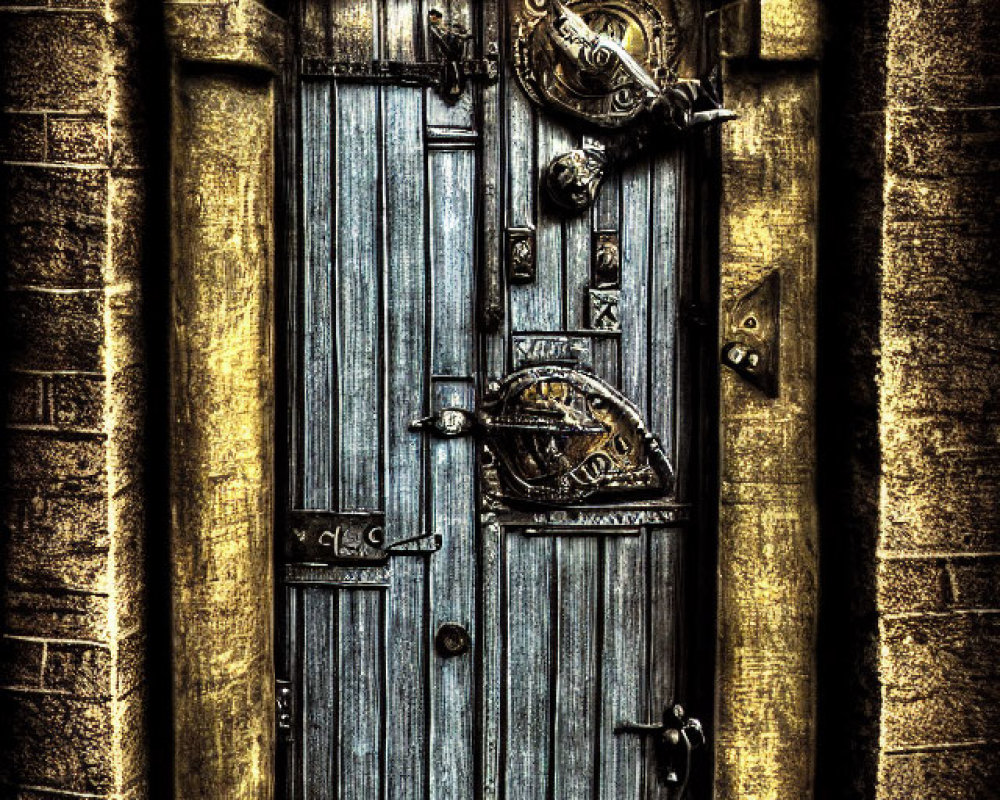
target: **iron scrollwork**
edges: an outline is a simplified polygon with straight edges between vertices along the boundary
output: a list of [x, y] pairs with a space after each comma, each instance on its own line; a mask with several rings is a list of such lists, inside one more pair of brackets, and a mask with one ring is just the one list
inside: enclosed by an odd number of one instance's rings
[[515, 46], [515, 71], [525, 92], [538, 105], [581, 121], [602, 132], [601, 138], [584, 147], [555, 157], [544, 170], [541, 184], [554, 204], [567, 213], [579, 213], [591, 205], [610, 170], [633, 159], [653, 147], [674, 141], [682, 134], [736, 117], [721, 105], [711, 80], [678, 78], [675, 67], [677, 30], [649, 0], [566, 0], [547, 0], [540, 12], [532, 12], [527, 5], [519, 20]]

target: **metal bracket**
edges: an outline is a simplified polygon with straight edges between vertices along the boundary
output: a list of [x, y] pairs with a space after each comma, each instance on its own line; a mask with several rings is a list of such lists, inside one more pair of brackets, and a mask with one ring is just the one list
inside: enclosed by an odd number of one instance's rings
[[487, 44], [485, 57], [477, 59], [467, 57], [472, 36], [460, 25], [446, 23], [440, 11], [430, 10], [429, 15], [429, 29], [435, 49], [440, 56], [440, 60], [406, 62], [393, 60], [343, 61], [328, 59], [303, 59], [301, 73], [303, 78], [332, 78], [343, 82], [432, 87], [448, 104], [455, 104], [460, 99], [469, 80], [494, 85], [499, 79], [499, 48], [496, 42]]
[[290, 680], [277, 679], [275, 683], [276, 725], [279, 735], [286, 741], [291, 741], [292, 737], [294, 713], [294, 701], [293, 686]]
[[777, 397], [779, 393], [780, 319], [781, 278], [779, 270], [774, 270], [760, 283], [736, 300], [726, 318], [725, 342], [721, 352], [721, 362], [769, 397]]

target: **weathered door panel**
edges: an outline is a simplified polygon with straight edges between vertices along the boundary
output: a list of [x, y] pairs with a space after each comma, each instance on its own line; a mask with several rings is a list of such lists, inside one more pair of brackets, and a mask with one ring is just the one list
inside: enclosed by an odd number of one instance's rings
[[[655, 721], [682, 696], [681, 565], [690, 518], [687, 465], [695, 393], [683, 385], [687, 343], [678, 312], [684, 270], [685, 164], [677, 152], [647, 158], [608, 179], [592, 210], [572, 218], [552, 211], [537, 184], [547, 161], [588, 141], [580, 131], [533, 106], [516, 81], [504, 43], [498, 84], [468, 83], [457, 102], [447, 103], [430, 87], [336, 73], [336, 63], [369, 64], [375, 58], [415, 64], [435, 59], [426, 3], [415, 0], [302, 0], [298, 48], [299, 251], [293, 259], [290, 343], [290, 511], [285, 576], [284, 668], [294, 687], [293, 723], [288, 735], [286, 795], [293, 800], [627, 798], [650, 800], [671, 797], [649, 738], [621, 733], [621, 724]], [[489, 495], [484, 444], [478, 436], [440, 437], [413, 430], [410, 424], [449, 407], [475, 413], [493, 386], [521, 368], [555, 362], [595, 373], [630, 401], [659, 441], [676, 477], [668, 493], [612, 498], [561, 510], [518, 506]], [[441, 3], [445, 17], [475, 32], [474, 55], [481, 57], [507, 24], [493, 2]], [[468, 652], [446, 653], [434, 639], [446, 625], [460, 625], [472, 640]], [[513, 273], [526, 244], [529, 279]]]

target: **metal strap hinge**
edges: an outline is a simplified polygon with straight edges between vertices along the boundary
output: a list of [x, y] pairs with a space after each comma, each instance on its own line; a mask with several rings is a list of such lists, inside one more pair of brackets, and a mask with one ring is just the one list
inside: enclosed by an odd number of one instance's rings
[[276, 715], [276, 725], [279, 735], [286, 740], [291, 740], [293, 727], [294, 705], [293, 685], [291, 681], [283, 679], [277, 679], [275, 689]]
[[391, 60], [343, 61], [328, 59], [303, 59], [301, 66], [302, 78], [321, 78], [334, 79], [344, 82], [389, 85], [434, 87], [448, 102], [454, 102], [461, 94], [467, 82], [474, 81], [485, 84], [495, 84], [499, 78], [499, 50], [497, 44], [491, 43], [484, 58], [475, 59], [420, 61], [411, 62]]

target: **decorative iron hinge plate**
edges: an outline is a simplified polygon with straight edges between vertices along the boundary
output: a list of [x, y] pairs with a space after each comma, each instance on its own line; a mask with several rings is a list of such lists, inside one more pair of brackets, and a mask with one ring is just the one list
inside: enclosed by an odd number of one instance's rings
[[[452, 62], [442, 61], [415, 61], [411, 62], [390, 60], [340, 61], [329, 59], [303, 59], [301, 73], [303, 77], [332, 78], [349, 82], [411, 85], [437, 87], [441, 85]], [[466, 79], [495, 84], [499, 77], [498, 52], [494, 43], [485, 58], [464, 60], [456, 63]]]

